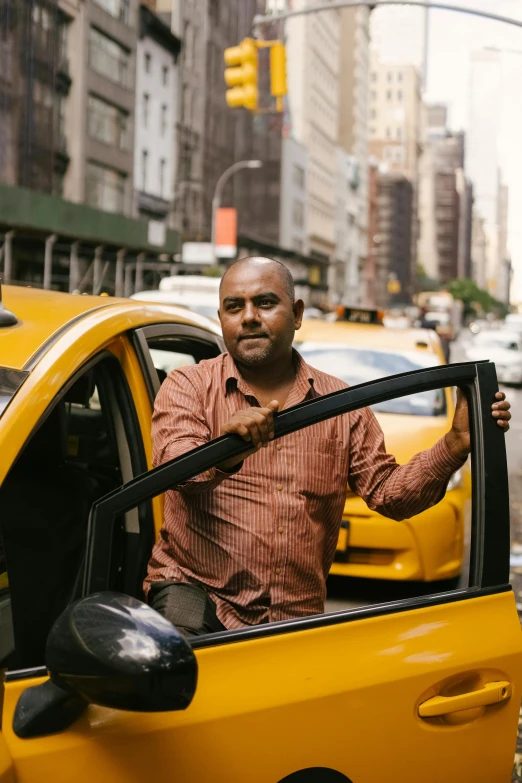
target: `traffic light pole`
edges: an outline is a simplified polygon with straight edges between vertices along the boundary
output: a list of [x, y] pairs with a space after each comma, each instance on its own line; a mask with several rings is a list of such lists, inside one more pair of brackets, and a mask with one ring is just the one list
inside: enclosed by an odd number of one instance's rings
[[221, 205], [221, 199], [224, 187], [227, 181], [238, 171], [245, 168], [255, 169], [262, 167], [263, 163], [259, 160], [246, 160], [236, 162], [223, 172], [217, 182], [212, 201], [212, 215], [211, 232], [212, 254], [214, 265], [218, 262], [216, 251], [216, 219], [217, 211]]
[[284, 12], [280, 14], [260, 15], [254, 17], [253, 24], [254, 36], [258, 33], [263, 24], [286, 20], [294, 17], [333, 10], [360, 6], [367, 7], [371, 10], [377, 7], [391, 5], [398, 5], [417, 6], [423, 8], [445, 10], [476, 16], [516, 26], [522, 28], [522, 19], [517, 19], [467, 7], [429, 0], [332, 0], [331, 3], [312, 6], [298, 10]]

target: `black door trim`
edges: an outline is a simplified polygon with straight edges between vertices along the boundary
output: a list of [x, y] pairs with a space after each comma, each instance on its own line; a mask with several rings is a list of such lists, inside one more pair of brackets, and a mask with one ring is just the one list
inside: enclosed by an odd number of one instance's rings
[[207, 332], [205, 329], [184, 324], [166, 323], [158, 323], [135, 329], [132, 335], [133, 343], [144, 378], [152, 406], [160, 387], [158, 375], [152, 361], [146, 339], [157, 337], [188, 337], [202, 342], [215, 344], [221, 353], [224, 349], [224, 344], [222, 339], [211, 332]]

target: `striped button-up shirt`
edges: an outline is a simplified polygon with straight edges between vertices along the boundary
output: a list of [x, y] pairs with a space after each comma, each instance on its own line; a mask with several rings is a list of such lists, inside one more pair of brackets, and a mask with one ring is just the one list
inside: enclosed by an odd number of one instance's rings
[[[214, 468], [165, 494], [164, 524], [149, 563], [145, 591], [155, 581], [171, 580], [202, 585], [216, 604], [218, 618], [228, 629], [324, 612], [325, 582], [335, 553], [348, 482], [350, 489], [364, 499], [370, 508], [396, 520], [407, 519], [442, 500], [450, 476], [463, 464], [450, 453], [443, 438], [430, 450], [417, 454], [407, 465], [401, 466], [385, 450], [383, 433], [371, 409], [365, 408], [316, 424], [272, 442], [245, 460], [236, 472], [228, 474]], [[214, 359], [171, 372], [162, 385], [156, 400], [152, 426], [154, 465], [161, 464], [220, 435], [221, 428], [237, 411], [260, 405], [227, 353]], [[296, 378], [285, 407], [345, 388], [346, 383], [311, 367], [295, 352]]]

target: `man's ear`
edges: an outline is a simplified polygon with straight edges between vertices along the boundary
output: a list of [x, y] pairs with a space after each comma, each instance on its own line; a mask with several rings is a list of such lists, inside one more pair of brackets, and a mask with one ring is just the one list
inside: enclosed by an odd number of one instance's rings
[[295, 328], [296, 330], [300, 329], [302, 322], [305, 305], [303, 299], [297, 299], [294, 304], [293, 308], [294, 316]]

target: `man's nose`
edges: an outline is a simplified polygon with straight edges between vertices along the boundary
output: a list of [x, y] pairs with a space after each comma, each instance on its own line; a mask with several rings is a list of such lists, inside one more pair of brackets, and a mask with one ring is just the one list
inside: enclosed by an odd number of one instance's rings
[[257, 307], [251, 302], [246, 302], [243, 312], [243, 322], [249, 323], [255, 321], [259, 321], [259, 315]]

